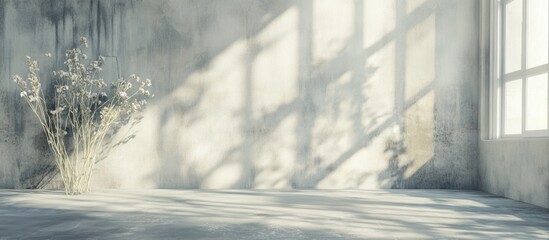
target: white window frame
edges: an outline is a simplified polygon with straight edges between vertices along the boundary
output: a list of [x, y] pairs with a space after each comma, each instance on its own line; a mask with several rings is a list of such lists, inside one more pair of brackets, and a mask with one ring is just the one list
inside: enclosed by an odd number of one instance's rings
[[[526, 26], [528, 5], [528, 0], [523, 0], [522, 18], [521, 65], [521, 69], [510, 73], [504, 74], [505, 70], [504, 60], [505, 42], [505, 5], [515, 0], [491, 0], [490, 5], [490, 64], [489, 123], [489, 135], [491, 139], [502, 138], [518, 138], [541, 137], [549, 137], [549, 115], [547, 118], [547, 129], [543, 130], [526, 130], [526, 121], [527, 103], [526, 105], [527, 78], [541, 74], [549, 73], [549, 64], [546, 64], [526, 69], [526, 33], [527, 29]], [[522, 84], [522, 130], [520, 134], [504, 134], [505, 118], [505, 98], [504, 96], [505, 86], [504, 82], [517, 80], [520, 79]]]

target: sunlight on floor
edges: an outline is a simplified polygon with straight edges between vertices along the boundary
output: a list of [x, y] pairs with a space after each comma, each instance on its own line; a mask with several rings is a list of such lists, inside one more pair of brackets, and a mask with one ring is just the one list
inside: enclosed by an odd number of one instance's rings
[[[130, 190], [111, 190], [73, 197], [61, 195], [57, 192], [41, 192], [9, 191], [0, 191], [0, 210], [4, 217], [0, 219], [0, 230], [6, 236], [34, 237], [63, 236], [69, 237], [88, 232], [94, 232], [98, 238], [103, 234], [113, 238], [159, 236], [172, 236], [217, 239], [297, 239], [414, 238], [453, 238], [457, 236], [464, 239], [493, 238], [540, 238], [549, 237], [548, 215], [547, 210], [511, 200], [473, 191], [426, 190], [326, 191], [289, 191], [285, 192], [237, 190], [217, 191], [163, 190], [134, 191]], [[30, 229], [38, 225], [46, 226], [31, 232], [16, 230], [20, 228]], [[109, 224], [92, 224], [99, 220]]]

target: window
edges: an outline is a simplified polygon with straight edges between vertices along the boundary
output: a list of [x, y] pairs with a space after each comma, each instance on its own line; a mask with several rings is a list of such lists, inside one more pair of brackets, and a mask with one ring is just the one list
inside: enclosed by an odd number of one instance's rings
[[549, 105], [548, 101], [549, 87], [549, 0], [492, 0], [491, 19], [492, 24], [491, 35], [491, 90], [491, 110], [490, 114], [493, 137], [530, 137], [549, 136]]

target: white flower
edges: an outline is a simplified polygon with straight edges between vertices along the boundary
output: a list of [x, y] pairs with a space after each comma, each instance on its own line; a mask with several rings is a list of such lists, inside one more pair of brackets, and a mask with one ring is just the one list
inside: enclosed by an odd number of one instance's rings
[[119, 91], [121, 92], [118, 92], [118, 95], [123, 98], [127, 97], [127, 93], [123, 91]]
[[22, 91], [20, 94], [20, 97], [23, 97], [27, 96], [27, 92], [26, 91]]
[[55, 115], [62, 112], [65, 108], [66, 107], [58, 107], [57, 109], [53, 110], [52, 110], [49, 112], [53, 115]]
[[50, 53], [46, 53], [45, 56], [49, 58], [53, 57], [52, 56], [52, 54]]
[[23, 79], [18, 75], [13, 75], [12, 78], [14, 82], [18, 83]]
[[141, 106], [137, 103], [133, 102], [135, 103], [132, 103], [132, 107], [135, 111], [136, 110], [140, 109]]
[[85, 37], [81, 37], [80, 40], [81, 45], [85, 47], [86, 49], [88, 46], [87, 39]]

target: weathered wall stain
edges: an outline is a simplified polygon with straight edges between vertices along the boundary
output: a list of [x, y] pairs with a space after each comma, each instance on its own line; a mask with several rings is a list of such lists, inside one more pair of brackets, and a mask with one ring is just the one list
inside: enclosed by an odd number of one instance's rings
[[[0, 142], [0, 188], [42, 187], [52, 176], [51, 155], [40, 138], [41, 132], [25, 105], [20, 100], [14, 84], [8, 81], [10, 73], [24, 73], [24, 55], [41, 56], [47, 51], [57, 55], [52, 65], [61, 67], [63, 51], [74, 46], [80, 36], [88, 36], [90, 43], [90, 55], [117, 56], [122, 69], [117, 69], [113, 59], [108, 57], [105, 77], [113, 80], [120, 73], [124, 75], [135, 73], [154, 80], [153, 90], [156, 95], [140, 124], [124, 131], [137, 134], [132, 140], [119, 146], [98, 166], [94, 186], [100, 188], [437, 188], [472, 189], [477, 187], [478, 132], [476, 83], [479, 69], [477, 53], [478, 29], [478, 1], [432, 0], [406, 1], [364, 0], [332, 1], [313, 0], [289, 1], [216, 0], [212, 1], [104, 1], [100, 0], [30, 1], [2, 0], [0, 4], [0, 64], [0, 136], [7, 141]], [[52, 67], [42, 64], [44, 78]], [[45, 187], [57, 187], [55, 180]]]

